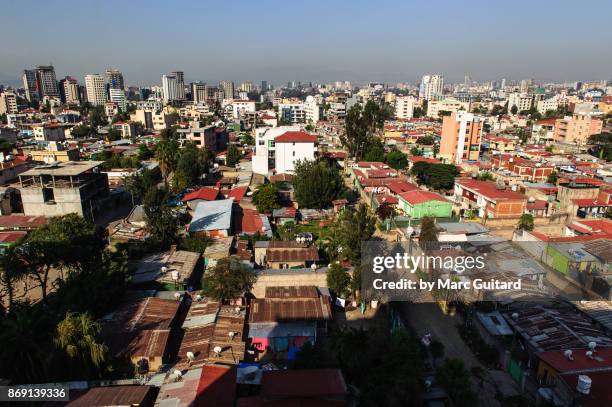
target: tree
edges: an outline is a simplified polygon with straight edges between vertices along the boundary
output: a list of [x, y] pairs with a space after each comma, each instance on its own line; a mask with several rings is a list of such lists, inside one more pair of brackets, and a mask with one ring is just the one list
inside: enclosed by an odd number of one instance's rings
[[351, 277], [349, 273], [343, 269], [341, 265], [337, 262], [333, 262], [331, 266], [328, 270], [326, 278], [328, 286], [332, 292], [337, 296], [341, 297], [345, 297], [349, 295], [349, 285], [351, 281]]
[[94, 106], [89, 112], [89, 121], [91, 126], [95, 128], [102, 126], [108, 125], [108, 120], [106, 114], [104, 110], [104, 106]]
[[591, 148], [592, 153], [598, 157], [607, 161], [612, 161], [612, 133], [608, 132], [604, 132], [599, 134], [591, 135], [588, 141], [589, 144], [593, 145], [592, 150]]
[[518, 107], [515, 105], [513, 105], [510, 110], [510, 112], [514, 115], [516, 115], [518, 111]]
[[421, 136], [423, 137], [419, 137], [416, 141], [416, 144], [423, 145], [433, 145], [435, 141], [433, 137], [431, 136]]
[[206, 149], [200, 149], [193, 143], [187, 143], [179, 152], [179, 156], [174, 174], [173, 180], [174, 188], [181, 190], [188, 186], [199, 185], [203, 173], [207, 172], [211, 166], [208, 153]]
[[211, 270], [207, 270], [202, 281], [203, 290], [204, 294], [217, 300], [223, 302], [237, 298], [251, 289], [257, 278], [255, 273], [249, 270], [237, 259], [228, 257], [218, 260], [216, 264]]
[[64, 352], [68, 360], [69, 367], [73, 374], [78, 374], [78, 378], [83, 378], [83, 374], [87, 378], [95, 377], [108, 368], [107, 364], [108, 356], [108, 348], [103, 344], [96, 342], [96, 338], [100, 332], [101, 328], [100, 324], [92, 319], [90, 315], [86, 313], [79, 314], [68, 312], [65, 317], [57, 326], [54, 342], [59, 349]]
[[422, 156], [423, 154], [422, 150], [417, 147], [418, 146], [413, 146], [410, 151], [411, 156]]
[[259, 186], [253, 195], [252, 200], [256, 206], [258, 211], [262, 213], [270, 213], [274, 209], [281, 208], [281, 199], [279, 191], [275, 184], [265, 184]]
[[419, 239], [419, 243], [421, 247], [426, 248], [435, 247], [435, 245], [438, 241], [438, 232], [437, 227], [433, 218], [431, 217], [423, 217], [421, 221]]
[[387, 106], [382, 106], [371, 100], [364, 105], [358, 104], [351, 107], [347, 113], [345, 124], [345, 132], [340, 138], [341, 142], [347, 149], [350, 155], [354, 157], [357, 161], [362, 159], [375, 136], [376, 131], [382, 129], [385, 120], [391, 117], [391, 112]]
[[424, 162], [416, 162], [411, 169], [411, 174], [416, 177], [418, 184], [424, 184], [436, 190], [447, 190], [453, 188], [455, 177], [459, 175], [460, 171], [455, 165], [449, 164], [439, 164]]
[[107, 137], [106, 137], [109, 142], [120, 140], [122, 135], [120, 131], [114, 128], [111, 128], [108, 132]]
[[147, 192], [161, 181], [161, 174], [159, 168], [150, 169], [144, 168], [139, 171], [136, 171], [131, 175], [124, 178], [124, 185], [127, 191], [132, 195], [135, 204], [142, 203], [144, 197]]
[[517, 229], [519, 229], [527, 231], [532, 231], [534, 227], [534, 220], [533, 215], [529, 214], [522, 214], [519, 221], [518, 226], [517, 224]]
[[381, 140], [376, 137], [371, 140], [366, 150], [366, 152], [363, 158], [365, 161], [372, 162], [383, 162], [385, 159], [385, 152], [383, 144]]
[[547, 182], [552, 184], [556, 184], [558, 180], [557, 172], [554, 171], [550, 173], [547, 178]]
[[236, 166], [239, 162], [241, 157], [237, 147], [235, 144], [230, 144], [228, 147], [226, 158], [226, 164], [228, 167], [232, 167]]
[[490, 172], [486, 171], [479, 174], [478, 175], [478, 179], [484, 181], [491, 181], [495, 179], [493, 175]]
[[384, 221], [385, 220], [389, 218], [391, 218], [395, 215], [395, 211], [394, 207], [387, 202], [383, 202], [376, 210], [376, 213], [379, 218]]
[[85, 138], [96, 134], [96, 130], [91, 127], [86, 125], [78, 125], [80, 126], [75, 126], [71, 131], [71, 135], [75, 138]]
[[160, 168], [164, 181], [167, 185], [169, 175], [176, 169], [177, 162], [179, 154], [179, 149], [178, 142], [173, 138], [164, 138], [162, 135], [162, 138], [156, 147], [155, 154], [156, 158], [159, 163]]
[[155, 156], [154, 152], [149, 149], [145, 144], [140, 144], [138, 150], [138, 159], [142, 161], [145, 161]]
[[151, 235], [153, 241], [163, 247], [167, 247], [176, 241], [178, 232], [178, 226], [177, 221], [171, 210], [167, 204], [168, 193], [167, 189], [154, 186], [148, 190], [143, 200], [143, 204], [147, 225], [147, 230]]
[[387, 154], [386, 159], [387, 164], [392, 168], [399, 170], [405, 169], [408, 165], [407, 155], [398, 150], [393, 150]]
[[473, 406], [477, 404], [477, 395], [471, 390], [472, 385], [469, 372], [465, 368], [463, 361], [459, 359], [446, 359], [443, 365], [438, 368], [436, 372], [436, 379], [445, 389], [456, 406], [461, 407]]
[[331, 241], [328, 248], [330, 258], [335, 259], [349, 259], [354, 266], [360, 264], [361, 258], [361, 243], [368, 240], [373, 236], [375, 230], [376, 218], [371, 214], [367, 204], [361, 203], [356, 210], [349, 208], [342, 211], [336, 218], [331, 227]]
[[293, 180], [295, 198], [301, 208], [311, 208], [318, 209], [327, 208], [331, 206], [333, 200], [340, 198], [345, 193], [345, 185], [341, 175], [336, 167], [329, 164], [323, 160], [299, 160], [294, 163], [295, 173]]
[[203, 253], [207, 247], [214, 243], [214, 239], [208, 236], [204, 235], [205, 236], [188, 236], [181, 242], [180, 246], [181, 250], [185, 250], [187, 251]]

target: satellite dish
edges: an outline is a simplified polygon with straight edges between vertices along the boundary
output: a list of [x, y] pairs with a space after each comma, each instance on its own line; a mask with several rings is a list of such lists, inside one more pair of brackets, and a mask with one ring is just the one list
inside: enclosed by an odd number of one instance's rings
[[202, 300], [202, 296], [199, 294], [196, 295], [196, 300], [199, 301], [201, 301]]
[[593, 352], [589, 350], [589, 351], [586, 352], [586, 357], [592, 359], [593, 357]]
[[233, 339], [236, 334], [236, 332], [230, 331], [228, 333], [228, 338], [229, 336], [230, 340], [234, 340]]
[[195, 354], [192, 352], [187, 352], [186, 355], [189, 360], [192, 361], [195, 359]]
[[316, 271], [317, 267], [316, 263], [314, 263], [311, 265], [311, 269], [314, 271]]
[[221, 354], [222, 350], [223, 349], [219, 346], [215, 346], [213, 349], [213, 350], [218, 357]]
[[172, 280], [176, 281], [180, 280], [179, 279], [180, 274], [178, 270], [174, 270], [171, 272]]
[[569, 349], [565, 351], [564, 352], [564, 356], [569, 360], [573, 360], [573, 355], [572, 357], [573, 353], [571, 349], [570, 351]]
[[597, 345], [595, 341], [592, 341], [588, 343], [588, 346], [591, 351], [595, 351], [595, 349]]
[[175, 299], [177, 299], [177, 300], [181, 298], [181, 294], [179, 292], [175, 292], [174, 295]]
[[517, 320], [519, 316], [519, 314], [515, 312], [516, 313], [512, 313], [512, 316], [511, 314], [513, 320]]
[[162, 266], [164, 267], [161, 267], [161, 271], [163, 274], [167, 273], [168, 269], [166, 266]]

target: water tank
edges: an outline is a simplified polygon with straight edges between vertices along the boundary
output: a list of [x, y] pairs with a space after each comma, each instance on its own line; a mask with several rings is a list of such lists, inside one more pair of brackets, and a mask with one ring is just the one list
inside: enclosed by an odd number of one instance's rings
[[590, 393], [590, 390], [592, 382], [591, 378], [585, 375], [579, 375], [576, 387], [576, 389], [579, 393], [587, 395]]

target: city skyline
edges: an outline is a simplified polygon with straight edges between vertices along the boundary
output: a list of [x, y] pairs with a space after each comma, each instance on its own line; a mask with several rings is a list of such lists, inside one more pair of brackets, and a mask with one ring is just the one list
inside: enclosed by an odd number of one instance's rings
[[[82, 81], [85, 74], [102, 73], [109, 67], [115, 67], [124, 73], [127, 84], [138, 86], [160, 85], [163, 74], [178, 70], [185, 71], [185, 82], [232, 80], [236, 82], [266, 80], [276, 85], [289, 81], [326, 82], [345, 79], [359, 84], [371, 81], [390, 82], [416, 82], [425, 73], [440, 73], [450, 82], [460, 82], [465, 75], [481, 81], [487, 80], [533, 78], [537, 81], [554, 82], [609, 79], [612, 71], [612, 54], [606, 52], [606, 25], [612, 15], [612, 6], [602, 1], [580, 6], [580, 13], [568, 2], [516, 2], [510, 7], [476, 1], [468, 5], [445, 2], [434, 9], [423, 5], [386, 2], [376, 9], [363, 2], [346, 4], [309, 3], [309, 7], [272, 1], [254, 5], [246, 3], [237, 8], [215, 3], [182, 2], [180, 7], [137, 2], [123, 3], [86, 4], [66, 2], [62, 8], [50, 3], [35, 3], [38, 13], [31, 15], [32, 4], [25, 2], [5, 5], [3, 25], [0, 29], [4, 38], [12, 38], [11, 45], [0, 50], [0, 84], [20, 85], [23, 68], [53, 63], [58, 77], [70, 75]], [[86, 17], [92, 14], [103, 16], [112, 8], [119, 8], [127, 19], [104, 18], [104, 29], [92, 30]], [[48, 23], [60, 18], [69, 20], [72, 24], [56, 25]], [[537, 35], [518, 26], [538, 25]], [[589, 21], [587, 25], [572, 21], [579, 14]], [[28, 31], [18, 35], [25, 19], [29, 21]], [[364, 29], [376, 25], [376, 30]]]

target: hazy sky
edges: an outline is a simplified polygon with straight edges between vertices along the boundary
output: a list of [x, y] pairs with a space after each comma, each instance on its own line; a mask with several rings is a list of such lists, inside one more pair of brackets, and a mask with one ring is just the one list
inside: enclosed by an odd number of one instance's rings
[[174, 70], [184, 70], [186, 81], [251, 80], [282, 84], [289, 80], [324, 82], [335, 80], [405, 82], [414, 82], [424, 73], [442, 73], [450, 80], [463, 80], [464, 74], [478, 80], [534, 78], [540, 80], [612, 79], [612, 0], [575, 1], [523, 0], [503, 1], [488, 0], [370, 1], [309, 0], [305, 1], [218, 1], [186, 0], [144, 1], [131, 0], [115, 1], [3, 0], [0, 9], [0, 83], [19, 83], [23, 68], [53, 63], [58, 79], [66, 75], [75, 76], [81, 84], [85, 73], [101, 73], [109, 66], [123, 71], [126, 82], [132, 85], [158, 84], [163, 73]]

